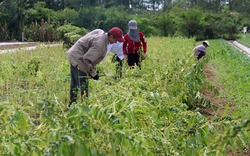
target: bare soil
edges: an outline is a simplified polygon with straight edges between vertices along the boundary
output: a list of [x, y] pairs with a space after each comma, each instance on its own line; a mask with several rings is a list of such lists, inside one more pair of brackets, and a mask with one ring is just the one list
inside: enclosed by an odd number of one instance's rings
[[[229, 104], [230, 108], [229, 112], [233, 112], [233, 106], [232, 102], [226, 100], [222, 97], [217, 94], [219, 93], [216, 93], [208, 89], [205, 89], [201, 91], [201, 92], [203, 96], [204, 97], [212, 103], [214, 107], [212, 108], [204, 108], [204, 112], [206, 112], [207, 116], [209, 119], [213, 119], [214, 116], [221, 116], [224, 112], [224, 110], [227, 104], [228, 106]], [[217, 82], [216, 77], [216, 76], [212, 70], [212, 68], [207, 65], [206, 65], [203, 70], [204, 70], [206, 76], [206, 80], [209, 82]], [[214, 86], [216, 90], [219, 90], [224, 87], [220, 84], [216, 83], [216, 85]]]

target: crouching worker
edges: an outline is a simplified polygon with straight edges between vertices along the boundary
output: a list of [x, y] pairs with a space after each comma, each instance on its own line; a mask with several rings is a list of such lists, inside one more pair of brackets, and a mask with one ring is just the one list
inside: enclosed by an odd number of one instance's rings
[[124, 57], [123, 51], [122, 48], [123, 42], [116, 42], [118, 43], [110, 44], [108, 45], [107, 50], [107, 55], [109, 52], [113, 52], [115, 54], [113, 58], [112, 57], [112, 62], [116, 62], [117, 63], [116, 66], [116, 78], [121, 78], [122, 76], [122, 68]]
[[195, 47], [192, 51], [197, 58], [198, 60], [205, 56], [206, 54], [206, 48], [209, 47], [209, 42], [207, 41], [203, 41], [203, 43], [202, 44]]
[[106, 34], [103, 30], [99, 29], [94, 30], [88, 33], [79, 39], [77, 41], [66, 53], [70, 64], [71, 81], [70, 86], [70, 101], [68, 107], [74, 102], [76, 102], [78, 91], [80, 89], [82, 97], [83, 95], [87, 97], [88, 97], [88, 77], [93, 78], [91, 79], [97, 80], [99, 79], [99, 75], [95, 71], [94, 67], [101, 62], [106, 55], [107, 51], [107, 44], [112, 44], [118, 42], [116, 41], [123, 42], [123, 38], [122, 35], [123, 33], [121, 29], [117, 27], [112, 27], [114, 28], [110, 29]]

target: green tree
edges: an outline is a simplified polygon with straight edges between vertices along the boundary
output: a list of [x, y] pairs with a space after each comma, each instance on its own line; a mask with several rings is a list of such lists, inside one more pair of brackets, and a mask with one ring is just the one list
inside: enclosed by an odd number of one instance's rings
[[31, 9], [27, 10], [27, 16], [29, 17], [26, 22], [27, 24], [31, 24], [33, 22], [37, 21], [41, 21], [41, 19], [46, 19], [50, 18], [51, 22], [51, 24], [55, 24], [56, 26], [57, 22], [57, 19], [55, 13], [55, 11], [51, 9], [46, 8], [45, 5], [46, 5], [45, 2], [39, 2], [34, 5], [34, 8], [29, 8]]
[[173, 36], [175, 34], [176, 30], [175, 26], [176, 26], [174, 19], [175, 17], [170, 14], [169, 11], [164, 11], [159, 14], [159, 18], [157, 19], [157, 23], [159, 31], [162, 36]]
[[250, 1], [248, 0], [229, 0], [229, 9], [232, 11], [234, 11], [245, 14], [249, 16], [250, 16]]
[[77, 23], [78, 17], [78, 13], [74, 10], [69, 8], [65, 8], [65, 9], [57, 11], [55, 15], [57, 20], [61, 23], [59, 24], [66, 24], [70, 23], [75, 25]]
[[229, 6], [224, 6], [224, 7], [221, 14], [220, 15], [221, 18], [220, 23], [220, 29], [222, 36], [220, 37], [227, 39], [235, 39], [239, 29], [240, 25], [240, 21], [239, 14], [235, 12], [231, 12], [229, 9]]
[[102, 3], [102, 5], [106, 8], [112, 7], [115, 6], [125, 7], [123, 8], [128, 9], [130, 4], [130, 1], [128, 0], [103, 0]]
[[181, 31], [185, 36], [190, 37], [195, 37], [196, 35], [201, 33], [203, 28], [202, 27], [200, 24], [200, 21], [203, 17], [202, 11], [198, 8], [194, 8], [186, 11], [182, 13], [181, 17], [182, 21], [181, 26]]
[[78, 12], [79, 11], [83, 8], [90, 8], [100, 5], [100, 3], [103, 1], [99, 0], [64, 0], [64, 4], [66, 8], [67, 7], [73, 9]]
[[152, 36], [156, 34], [156, 31], [154, 27], [153, 26], [152, 20], [151, 22], [148, 18], [140, 18], [136, 17], [135, 19], [137, 22], [139, 31], [142, 31], [146, 37]]
[[2, 26], [2, 30], [3, 28], [6, 36], [2, 37], [8, 39], [6, 38], [21, 40], [21, 32], [23, 31], [25, 18], [26, 18], [26, 10], [29, 6], [30, 4], [28, 0], [15, 0], [9, 1], [5, 0], [0, 3], [0, 7], [1, 11], [0, 16], [0, 23]]
[[105, 17], [105, 21], [104, 19], [102, 29], [106, 30], [106, 31], [115, 26], [119, 27], [124, 31], [122, 32], [126, 32], [127, 28], [127, 23], [131, 18], [131, 16], [125, 11], [124, 10], [122, 7], [113, 7], [106, 9], [104, 13]]
[[96, 7], [82, 7], [78, 12], [78, 20], [76, 22], [76, 26], [81, 27], [83, 27], [87, 29], [93, 29], [95, 21], [96, 21], [96, 16], [94, 15], [98, 14]]
[[202, 28], [202, 33], [197, 35], [197, 40], [214, 39], [219, 37], [220, 36], [220, 32], [218, 22], [219, 21], [221, 20], [220, 16], [218, 16], [218, 13], [214, 14], [213, 14], [207, 12], [203, 14], [203, 17], [200, 22], [201, 26], [203, 29]]

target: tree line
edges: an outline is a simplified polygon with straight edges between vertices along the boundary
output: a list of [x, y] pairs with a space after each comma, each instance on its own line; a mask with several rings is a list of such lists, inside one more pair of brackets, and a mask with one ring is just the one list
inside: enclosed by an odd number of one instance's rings
[[163, 36], [174, 36], [195, 37], [197, 40], [219, 38], [234, 39], [243, 26], [250, 27], [250, 0], [42, 0], [4, 0], [0, 2], [0, 41], [16, 40], [20, 41], [23, 33], [26, 41], [39, 41], [43, 42], [52, 41], [58, 41], [68, 36], [75, 36], [75, 38], [96, 28], [100, 28], [106, 31], [113, 26], [119, 26], [125, 33], [127, 30], [127, 23], [130, 19], [134, 19], [138, 21], [139, 28], [148, 36], [154, 35]]

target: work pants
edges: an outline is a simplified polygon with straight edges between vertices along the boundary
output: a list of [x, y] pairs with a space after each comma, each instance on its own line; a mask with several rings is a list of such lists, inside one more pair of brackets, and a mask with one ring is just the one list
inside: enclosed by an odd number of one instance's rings
[[76, 67], [74, 67], [71, 63], [70, 72], [71, 70], [71, 75], [70, 92], [70, 101], [69, 105], [70, 105], [74, 102], [76, 102], [78, 91], [79, 93], [79, 89], [81, 92], [81, 96], [83, 96], [83, 95], [87, 97], [88, 97], [88, 82], [89, 84], [87, 77], [87, 73], [81, 71]]
[[117, 55], [116, 58], [116, 62], [117, 60], [116, 69], [116, 78], [121, 78], [122, 76], [122, 68], [123, 60], [121, 60]]
[[137, 65], [141, 70], [141, 64], [140, 66], [141, 61], [140, 63], [140, 57], [138, 53], [130, 53], [128, 54], [127, 55], [127, 61], [129, 66], [131, 67]]

